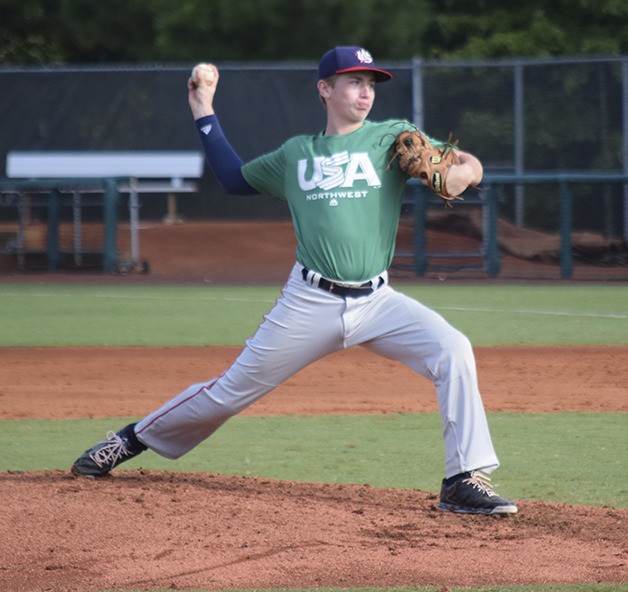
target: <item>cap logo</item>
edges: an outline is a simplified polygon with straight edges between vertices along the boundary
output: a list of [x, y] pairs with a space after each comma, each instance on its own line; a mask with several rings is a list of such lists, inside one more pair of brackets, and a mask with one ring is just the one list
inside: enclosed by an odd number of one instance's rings
[[355, 52], [355, 54], [360, 63], [364, 63], [369, 64], [373, 62], [373, 59], [370, 53], [370, 52], [365, 49], [362, 48]]

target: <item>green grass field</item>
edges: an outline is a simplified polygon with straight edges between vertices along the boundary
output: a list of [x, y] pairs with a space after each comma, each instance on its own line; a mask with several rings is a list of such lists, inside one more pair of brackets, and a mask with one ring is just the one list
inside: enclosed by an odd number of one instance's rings
[[[441, 476], [442, 444], [436, 414], [393, 414], [381, 416], [271, 417], [236, 417], [200, 447], [174, 464], [150, 454], [131, 461], [127, 465], [171, 470], [204, 471], [306, 481], [366, 483], [382, 487], [416, 488], [437, 492]], [[253, 332], [278, 295], [279, 287], [256, 287], [71, 285], [3, 283], [0, 288], [0, 364], [4, 347], [125, 345], [148, 346], [238, 345]], [[491, 413], [488, 418], [503, 467], [496, 476], [498, 488], [511, 497], [601, 506], [628, 507], [626, 414], [578, 413], [537, 414]], [[549, 285], [491, 285], [479, 284], [407, 285], [399, 288], [437, 310], [470, 337], [474, 345], [628, 345], [628, 287], [622, 284], [557, 284]], [[120, 426], [127, 418], [52, 421], [12, 420], [0, 421], [0, 472], [67, 468], [78, 452], [93, 443], [94, 435]], [[568, 592], [628, 590], [627, 585], [588, 584], [567, 586], [481, 588], [482, 592]], [[399, 588], [396, 592], [434, 592], [435, 588]], [[357, 592], [372, 592], [374, 588], [363, 588]]]
[[[437, 492], [442, 478], [443, 449], [438, 414], [427, 413], [350, 416], [313, 416], [235, 417], [208, 440], [176, 462], [166, 460], [154, 454], [143, 455], [122, 465], [119, 470], [138, 468], [248, 475], [302, 481], [344, 483], [368, 483], [373, 486], [414, 489]], [[489, 417], [493, 438], [503, 466], [494, 476], [495, 487], [501, 492], [517, 499], [539, 500], [599, 506], [628, 507], [628, 490], [625, 478], [626, 459], [614, 453], [625, 441], [626, 417], [619, 414], [585, 414], [579, 413], [539, 414], [491, 413]], [[79, 452], [92, 445], [95, 438], [129, 423], [133, 418], [46, 421], [40, 420], [0, 420], [0, 471], [68, 469]]]
[[[17, 284], [0, 284], [0, 346], [113, 345], [238, 345], [254, 332], [264, 313], [271, 308], [279, 293], [279, 287], [238, 287]], [[559, 344], [595, 345], [628, 345], [628, 286], [607, 284], [507, 285], [490, 285], [444, 284], [399, 286], [401, 290], [440, 312], [454, 325], [467, 334], [475, 345], [536, 345]]]

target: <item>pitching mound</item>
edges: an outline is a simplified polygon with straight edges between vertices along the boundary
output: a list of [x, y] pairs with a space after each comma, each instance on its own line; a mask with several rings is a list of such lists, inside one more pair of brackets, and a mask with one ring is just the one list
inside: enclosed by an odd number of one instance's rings
[[[522, 503], [519, 515], [499, 518], [455, 515], [436, 509], [437, 496], [418, 491], [381, 489], [359, 486], [295, 483], [252, 478], [158, 472], [120, 471], [113, 477], [95, 482], [60, 472], [0, 475], [3, 498], [0, 550], [3, 589], [15, 591], [78, 590], [85, 592], [107, 589], [209, 589], [295, 587], [429, 585], [453, 586], [566, 583], [588, 581], [620, 582], [626, 579], [624, 526], [628, 511], [541, 503]], [[20, 544], [6, 532], [18, 532]]]

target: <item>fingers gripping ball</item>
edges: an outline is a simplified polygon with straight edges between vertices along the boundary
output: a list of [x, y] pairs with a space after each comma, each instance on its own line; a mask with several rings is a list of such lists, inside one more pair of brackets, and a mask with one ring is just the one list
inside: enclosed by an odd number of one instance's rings
[[208, 64], [201, 63], [196, 65], [193, 69], [191, 74], [191, 78], [193, 82], [196, 86], [211, 86], [214, 82], [216, 78], [214, 68]]
[[419, 179], [432, 189], [449, 207], [452, 200], [463, 198], [450, 194], [447, 189], [446, 182], [447, 174], [451, 166], [460, 162], [455, 150], [458, 141], [451, 143], [451, 133], [446, 144], [441, 147], [435, 147], [426, 136], [418, 130], [406, 130], [399, 134], [392, 145], [391, 152], [390, 165], [396, 158], [400, 168], [409, 175]]

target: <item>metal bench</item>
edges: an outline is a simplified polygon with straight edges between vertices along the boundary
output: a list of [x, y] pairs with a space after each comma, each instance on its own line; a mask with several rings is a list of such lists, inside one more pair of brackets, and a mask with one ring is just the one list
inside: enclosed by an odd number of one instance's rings
[[[72, 195], [74, 244], [75, 257], [81, 258], [81, 209], [85, 194], [102, 194], [104, 199], [116, 200], [116, 196], [105, 190], [105, 179], [113, 180], [117, 194], [129, 194], [129, 212], [131, 251], [131, 267], [139, 262], [139, 195], [143, 193], [162, 193], [168, 195], [168, 214], [166, 221], [176, 221], [176, 196], [180, 193], [189, 193], [197, 191], [197, 185], [189, 179], [198, 179], [203, 175], [204, 157], [201, 152], [195, 151], [14, 151], [8, 153], [6, 164], [6, 177], [22, 182], [3, 181], [0, 187], [0, 193], [18, 195], [18, 210], [20, 230], [23, 245], [24, 213], [27, 209], [22, 206], [27, 194], [47, 194], [50, 201], [52, 192]], [[107, 250], [115, 247], [115, 221], [110, 213], [104, 217], [109, 227], [105, 229]], [[50, 268], [54, 267], [58, 258], [52, 251], [58, 243], [53, 236], [48, 245]], [[112, 253], [106, 252], [105, 259], [111, 268]], [[49, 234], [58, 232], [58, 228], [51, 228], [49, 215]]]

